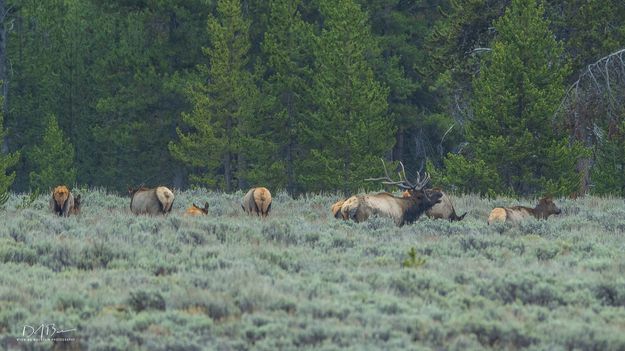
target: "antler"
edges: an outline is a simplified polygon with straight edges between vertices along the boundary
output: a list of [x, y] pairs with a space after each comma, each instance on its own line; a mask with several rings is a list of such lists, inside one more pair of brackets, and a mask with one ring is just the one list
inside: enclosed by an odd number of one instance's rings
[[403, 180], [401, 173], [399, 174], [400, 180], [398, 181], [393, 181], [389, 175], [383, 159], [381, 159], [385, 173], [385, 177], [373, 178], [368, 178], [364, 181], [377, 181], [382, 180], [382, 184], [391, 185], [396, 185], [400, 188], [405, 190], [410, 189], [415, 189], [415, 186], [408, 181], [405, 176], [405, 170], [403, 164], [400, 162], [403, 172]]
[[421, 176], [419, 172], [417, 172], [417, 178], [416, 182], [415, 189], [420, 190], [424, 188], [426, 186], [430, 179], [430, 176], [426, 171], [424, 179], [421, 179]]
[[413, 183], [408, 180], [406, 175], [405, 168], [402, 162], [400, 160], [401, 172], [398, 171], [399, 181], [393, 181], [390, 177], [387, 170], [385, 163], [383, 159], [381, 159], [386, 177], [372, 178], [365, 179], [365, 181], [377, 181], [382, 180], [382, 184], [391, 185], [396, 185], [400, 188], [406, 190], [410, 189], [415, 190], [421, 190], [426, 186], [430, 179], [430, 175], [426, 172], [424, 177], [422, 180], [420, 172], [417, 171], [417, 180]]

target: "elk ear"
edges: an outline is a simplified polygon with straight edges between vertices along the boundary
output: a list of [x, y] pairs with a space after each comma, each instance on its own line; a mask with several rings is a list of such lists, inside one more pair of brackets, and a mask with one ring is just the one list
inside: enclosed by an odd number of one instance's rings
[[204, 209], [207, 210], [209, 209], [209, 204], [210, 203], [206, 202], [205, 203]]

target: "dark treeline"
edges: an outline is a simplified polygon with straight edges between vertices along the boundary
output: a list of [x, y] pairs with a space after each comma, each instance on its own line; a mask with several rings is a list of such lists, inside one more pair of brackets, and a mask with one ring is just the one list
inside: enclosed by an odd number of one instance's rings
[[[595, 77], [589, 65], [619, 50], [625, 41], [625, 9], [621, 1], [455, 0], [184, 0], [66, 0], [32, 1], [0, 0], [0, 77], [3, 81], [4, 120], [0, 172], [0, 189], [11, 184], [14, 191], [45, 189], [58, 183], [100, 186], [123, 191], [127, 186], [165, 184], [179, 189], [197, 185], [229, 191], [261, 184], [272, 189], [285, 189], [294, 194], [321, 190], [351, 192], [371, 186], [363, 179], [383, 174], [380, 158], [404, 162], [409, 174], [428, 169], [435, 184], [460, 192], [569, 195], [584, 192], [625, 194], [625, 129], [622, 106], [624, 61], [620, 55], [600, 69], [608, 78], [589, 85], [583, 77]], [[568, 89], [576, 81], [579, 88], [573, 97]]]

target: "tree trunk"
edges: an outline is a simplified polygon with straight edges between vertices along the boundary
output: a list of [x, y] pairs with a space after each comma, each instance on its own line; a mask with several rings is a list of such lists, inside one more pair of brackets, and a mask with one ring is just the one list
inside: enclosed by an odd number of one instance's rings
[[393, 151], [392, 160], [397, 161], [397, 160], [402, 161], [403, 161], [404, 148], [404, 132], [403, 128], [398, 128], [396, 134], [396, 143], [393, 149]]
[[[0, 0], [0, 80], [2, 83], [2, 98], [3, 96], [2, 106], [3, 120], [6, 118], [8, 110], [8, 90], [9, 84], [7, 72], [6, 62], [6, 26], [5, 24], [7, 16], [5, 2], [5, 0]], [[8, 134], [3, 136], [2, 147], [0, 151], [4, 154], [8, 154], [9, 148]], [[0, 123], [0, 127], [4, 128], [4, 123]], [[0, 133], [4, 132], [0, 129]]]
[[226, 150], [224, 158], [224, 178], [225, 182], [226, 192], [232, 192], [232, 183], [233, 179], [232, 174], [232, 156], [231, 149], [232, 127], [232, 118], [228, 117], [226, 121], [226, 138], [227, 136], [226, 145]]

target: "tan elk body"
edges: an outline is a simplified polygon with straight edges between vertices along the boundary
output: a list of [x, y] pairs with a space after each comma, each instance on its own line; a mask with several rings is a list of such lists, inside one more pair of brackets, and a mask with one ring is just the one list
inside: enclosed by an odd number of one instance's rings
[[389, 193], [385, 192], [369, 195], [353, 196], [344, 201], [340, 211], [343, 216], [358, 222], [362, 222], [374, 215], [389, 217], [399, 226], [413, 222], [417, 219], [426, 211], [439, 202], [443, 194], [439, 191], [427, 191], [423, 189], [429, 180], [429, 176], [426, 172], [425, 178], [421, 179], [420, 175], [417, 171], [417, 180], [413, 183], [406, 179], [404, 165], [400, 162], [402, 169], [399, 181], [393, 181], [388, 174], [384, 161], [382, 161], [386, 177], [366, 179], [372, 181], [381, 180], [383, 184], [398, 186], [408, 192], [408, 197], [397, 197]]
[[169, 188], [162, 186], [155, 188], [148, 188], [142, 187], [135, 189], [129, 188], [129, 192], [131, 196], [130, 210], [136, 215], [143, 214], [153, 215], [166, 214], [170, 212], [175, 198], [173, 193]]
[[251, 215], [256, 215], [266, 217], [269, 213], [271, 209], [272, 199], [271, 193], [267, 188], [263, 187], [257, 187], [249, 190], [244, 197], [242, 201], [241, 206], [245, 212]]
[[551, 215], [556, 214], [560, 214], [561, 210], [558, 208], [550, 197], [546, 197], [541, 199], [535, 208], [521, 206], [493, 208], [488, 218], [488, 225], [492, 224], [494, 222], [506, 222], [517, 223], [527, 218], [532, 217], [539, 219], [546, 219]]

